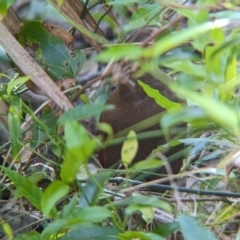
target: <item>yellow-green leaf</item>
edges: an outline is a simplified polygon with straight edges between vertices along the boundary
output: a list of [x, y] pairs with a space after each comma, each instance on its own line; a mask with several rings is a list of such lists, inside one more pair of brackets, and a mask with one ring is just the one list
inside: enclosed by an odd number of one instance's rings
[[136, 134], [132, 129], [127, 136], [127, 138], [124, 142], [121, 151], [121, 158], [123, 163], [126, 168], [130, 165], [137, 153], [138, 149], [138, 141], [136, 137]]

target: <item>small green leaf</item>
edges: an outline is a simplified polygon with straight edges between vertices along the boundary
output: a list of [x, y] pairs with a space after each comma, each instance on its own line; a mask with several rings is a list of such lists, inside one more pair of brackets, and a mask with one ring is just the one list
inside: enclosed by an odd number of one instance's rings
[[158, 234], [163, 237], [167, 237], [166, 238], [175, 231], [179, 229], [179, 224], [176, 220], [176, 222], [165, 223], [159, 224], [160, 225], [155, 228], [155, 230], [154, 228], [152, 232]]
[[132, 162], [137, 153], [138, 149], [138, 141], [136, 137], [136, 134], [132, 129], [127, 136], [127, 138], [123, 143], [123, 145], [121, 149], [121, 157], [123, 164], [126, 167], [124, 168], [128, 168], [128, 167]]
[[68, 215], [72, 213], [72, 212], [75, 208], [78, 202], [78, 199], [77, 194], [74, 194], [73, 196], [68, 203], [63, 206], [61, 213], [61, 218], [67, 218]]
[[96, 205], [102, 192], [107, 181], [110, 177], [111, 175], [111, 171], [103, 171], [96, 174], [92, 175], [91, 175], [87, 182], [85, 186], [82, 187], [82, 195], [80, 201], [80, 206], [83, 208]]
[[111, 105], [105, 105], [98, 103], [91, 103], [93, 104], [89, 104], [81, 105], [77, 106], [61, 115], [61, 116], [58, 121], [60, 124], [64, 124], [66, 121], [71, 120], [78, 120], [80, 121], [92, 116], [98, 116], [101, 112], [113, 109], [115, 107]]
[[89, 207], [82, 209], [76, 209], [73, 211], [74, 212], [67, 217], [70, 219], [74, 219], [79, 222], [88, 222], [86, 221], [95, 222], [100, 222], [108, 218], [112, 217], [113, 213], [108, 209], [104, 207], [96, 206], [91, 206], [93, 207]]
[[93, 153], [95, 148], [95, 140], [90, 138], [87, 131], [86, 130], [83, 126], [76, 121], [67, 121], [64, 125], [64, 130], [66, 143], [65, 154], [65, 158], [61, 168], [60, 175], [62, 179], [65, 183], [70, 183], [74, 180], [77, 173], [81, 165], [85, 164], [89, 161], [88, 160]]
[[156, 234], [152, 233], [148, 233], [141, 231], [143, 232], [137, 231], [126, 231], [126, 232], [118, 234], [118, 239], [121, 240], [139, 239], [144, 240], [165, 240], [165, 238], [163, 238], [160, 236]]
[[56, 212], [56, 208], [54, 207], [57, 202], [68, 194], [69, 190], [69, 186], [59, 180], [56, 180], [50, 184], [47, 188], [42, 195], [41, 204], [42, 210], [45, 215], [45, 216], [53, 218], [54, 216], [52, 215]]
[[149, 206], [144, 206], [140, 204], [133, 204], [129, 205], [126, 209], [126, 214], [129, 215], [130, 215], [135, 212], [141, 212], [143, 220], [148, 224], [150, 224], [152, 221], [154, 217], [154, 214], [153, 207]]
[[134, 60], [139, 58], [142, 54], [143, 49], [139, 46], [134, 45], [130, 44], [125, 44], [121, 45], [111, 46], [106, 50], [97, 55], [96, 60], [102, 62], [108, 62], [111, 60], [117, 61], [121, 59], [125, 59]]
[[154, 2], [150, 4], [145, 4], [141, 5], [135, 10], [131, 16], [130, 21], [128, 25], [124, 27], [124, 30], [127, 31], [141, 28], [148, 24], [150, 25], [159, 24], [158, 14], [163, 8], [164, 7]]
[[181, 109], [181, 105], [178, 103], [174, 102], [170, 100], [166, 97], [162, 95], [159, 91], [153, 88], [152, 88], [148, 85], [143, 82], [138, 80], [138, 83], [143, 89], [149, 97], [153, 98], [158, 105], [170, 112], [175, 111]]
[[31, 182], [25, 177], [20, 174], [21, 173], [15, 172], [7, 168], [2, 166], [2, 168], [7, 175], [9, 179], [13, 182], [15, 186], [26, 199], [34, 206], [39, 210], [41, 211], [41, 202], [42, 192], [36, 185]]
[[134, 169], [134, 171], [138, 170], [137, 171], [150, 169], [154, 169], [158, 168], [163, 165], [163, 162], [161, 160], [157, 159], [145, 159], [147, 160], [143, 160], [138, 162], [133, 165], [131, 169]]
[[141, 212], [143, 220], [148, 224], [149, 224], [153, 221], [154, 215], [154, 211], [152, 207], [142, 207], [138, 210]]
[[[158, 197], [154, 196], [145, 196], [141, 194], [137, 193], [134, 193], [131, 199], [132, 204], [134, 204], [144, 206], [149, 206], [163, 209], [170, 212], [172, 211], [172, 208], [170, 204], [164, 201], [159, 199]], [[126, 208], [126, 212], [129, 214], [133, 213], [132, 212], [128, 212]]]
[[34, 231], [29, 231], [29, 232], [22, 234], [19, 235], [14, 238], [14, 240], [37, 240], [41, 239], [40, 236], [40, 234], [38, 232]]
[[0, 3], [0, 15], [5, 15], [8, 9], [16, 0], [1, 0]]
[[187, 28], [186, 30], [182, 30], [174, 34], [170, 34], [165, 37], [162, 38], [153, 45], [147, 48], [143, 51], [143, 56], [145, 57], [154, 58], [152, 57], [157, 57], [166, 52], [193, 38], [207, 32], [212, 29], [226, 26], [231, 22], [227, 19], [221, 19], [213, 21], [201, 24], [200, 24], [196, 26]]
[[[59, 219], [52, 222], [52, 223], [45, 227], [42, 233], [41, 234], [41, 239], [45, 240], [46, 239], [51, 239], [52, 235], [56, 234], [61, 233], [67, 232], [69, 230], [68, 226], [72, 223], [69, 222], [71, 221], [67, 219]], [[75, 222], [74, 224], [76, 224]]]
[[224, 102], [217, 101], [213, 99], [198, 93], [194, 92], [190, 90], [181, 88], [180, 86], [172, 85], [171, 89], [178, 94], [183, 97], [187, 97], [194, 102], [199, 104], [201, 107], [207, 114], [214, 121], [221, 126], [228, 129], [229, 130], [234, 134], [239, 134], [239, 119], [237, 111], [231, 107], [223, 103]]
[[88, 240], [118, 240], [117, 234], [121, 231], [119, 229], [114, 227], [96, 226], [84, 226], [82, 227], [78, 227], [78, 228], [67, 233], [63, 236], [57, 239], [62, 240], [78, 240], [79, 238], [80, 235], [81, 237], [81, 239]]
[[102, 132], [107, 134], [108, 138], [111, 138], [114, 134], [112, 127], [107, 123], [98, 123], [97, 125], [97, 129]]
[[10, 113], [8, 115], [8, 122], [10, 138], [12, 150], [12, 156], [15, 160], [16, 157], [16, 161], [20, 161], [21, 159], [20, 151], [22, 147], [21, 143], [20, 142], [22, 138], [21, 126], [21, 122], [18, 116], [15, 112], [12, 111], [12, 106], [10, 106], [9, 111], [10, 109]]
[[15, 79], [9, 83], [8, 82], [7, 89], [7, 94], [9, 94], [9, 96], [12, 91], [16, 86], [25, 84], [30, 78], [30, 76], [23, 76], [25, 77], [20, 77]]
[[213, 233], [208, 230], [208, 229], [203, 227], [197, 222], [195, 218], [181, 214], [181, 215], [178, 216], [178, 220], [179, 222], [180, 228], [186, 240], [202, 240], [203, 237], [203, 235], [205, 240], [214, 240], [218, 239], [214, 237]]
[[3, 231], [8, 240], [12, 240], [14, 236], [13, 233], [13, 232], [9, 224], [4, 219], [0, 218], [0, 224]]

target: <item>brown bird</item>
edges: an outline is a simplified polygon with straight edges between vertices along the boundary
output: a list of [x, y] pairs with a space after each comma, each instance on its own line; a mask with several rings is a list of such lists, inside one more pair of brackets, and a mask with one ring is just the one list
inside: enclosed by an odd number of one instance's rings
[[[153, 99], [146, 95], [141, 86], [138, 85], [134, 76], [128, 81], [121, 81], [117, 88], [111, 93], [106, 103], [109, 104], [115, 105], [115, 109], [101, 113], [100, 122], [105, 122], [110, 124], [115, 134], [116, 134], [129, 127], [166, 110], [161, 108]], [[157, 137], [139, 140], [138, 151], [133, 161], [133, 163], [146, 159], [154, 149], [161, 145], [166, 143], [164, 136]], [[121, 158], [121, 152], [122, 144], [109, 147], [103, 150], [99, 153], [99, 160], [104, 168], [109, 168], [117, 163]], [[159, 90], [160, 93], [172, 101], [179, 102], [179, 100], [173, 92], [171, 92], [167, 86], [149, 74], [146, 74], [137, 78], [153, 88]], [[175, 158], [168, 158], [183, 149], [183, 144], [174, 147], [165, 152], [164, 153], [168, 160], [175, 160], [170, 162], [171, 169], [174, 174], [178, 173], [182, 165], [183, 159], [183, 154], [177, 154]], [[152, 35], [153, 29], [149, 28], [143, 28], [133, 33], [126, 41], [129, 42], [141, 42]], [[159, 122], [155, 125], [147, 128], [141, 131], [142, 132], [152, 130], [160, 130]], [[155, 169], [154, 171], [161, 175], [167, 174], [166, 168], [164, 166], [159, 169]], [[157, 179], [152, 174], [150, 177], [144, 178], [147, 180]], [[182, 122], [181, 126], [186, 126], [186, 124]], [[136, 84], [131, 85], [131, 81]]]
[[[118, 87], [111, 93], [106, 103], [115, 105], [115, 109], [103, 112], [100, 117], [100, 122], [105, 122], [110, 124], [115, 134], [139, 122], [166, 110], [155, 103], [153, 99], [146, 95], [141, 86], [134, 80], [133, 80], [135, 87], [127, 83], [120, 83]], [[134, 159], [133, 163], [147, 158], [156, 147], [166, 143], [164, 136], [160, 136], [158, 137], [139, 140], [138, 151]], [[108, 168], [120, 161], [121, 155], [121, 150], [122, 144], [109, 147], [103, 150], [99, 153], [99, 160], [104, 168]], [[146, 74], [138, 78], [153, 88], [159, 90], [162, 95], [175, 102], [179, 102], [179, 99], [170, 91], [168, 87], [158, 80], [154, 78], [149, 74]], [[176, 160], [169, 163], [174, 174], [178, 173], [182, 165], [183, 156], [178, 155]], [[183, 149], [183, 145], [178, 145], [168, 150], [165, 154], [168, 157], [175, 153], [176, 153]], [[159, 124], [149, 127], [142, 131], [156, 130], [160, 128]], [[164, 166], [155, 171], [159, 174], [166, 174], [167, 172]], [[151, 176], [145, 179], [149, 180], [156, 179], [156, 176]]]

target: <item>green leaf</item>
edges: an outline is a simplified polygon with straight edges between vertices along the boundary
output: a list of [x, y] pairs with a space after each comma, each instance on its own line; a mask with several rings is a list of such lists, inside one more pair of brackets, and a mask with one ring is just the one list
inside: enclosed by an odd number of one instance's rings
[[118, 234], [118, 239], [121, 240], [139, 239], [148, 240], [165, 240], [165, 238], [163, 238], [156, 234], [152, 233], [141, 232], [133, 231], [129, 231], [122, 233]]
[[107, 181], [110, 177], [111, 175], [111, 171], [103, 171], [92, 175], [91, 175], [87, 182], [85, 186], [82, 187], [82, 195], [80, 201], [80, 206], [83, 208], [96, 205], [103, 190]]
[[26, 199], [35, 207], [40, 211], [41, 211], [41, 202], [42, 192], [36, 185], [31, 182], [25, 177], [20, 174], [21, 173], [15, 172], [7, 168], [2, 166], [2, 168], [8, 177], [14, 184], [15, 186]]
[[8, 82], [7, 89], [7, 94], [11, 95], [10, 94], [14, 88], [18, 86], [18, 85], [22, 85], [27, 82], [30, 78], [30, 76], [23, 76], [25, 77], [20, 77], [15, 79], [9, 83]]
[[126, 214], [129, 215], [130, 215], [135, 212], [141, 212], [143, 220], [148, 224], [150, 224], [152, 221], [154, 217], [154, 212], [153, 207], [149, 206], [144, 206], [140, 204], [133, 204], [129, 205], [126, 209]]
[[157, 159], [147, 159], [145, 160], [139, 161], [132, 166], [130, 170], [135, 171], [133, 172], [144, 170], [150, 169], [154, 169], [158, 168], [164, 164], [161, 160]]
[[16, 0], [1, 0], [0, 3], [0, 15], [4, 15], [6, 14], [8, 9]]
[[121, 59], [125, 59], [132, 60], [138, 59], [142, 54], [143, 49], [139, 46], [134, 45], [130, 44], [125, 44], [121, 45], [111, 46], [106, 50], [97, 55], [96, 60], [102, 62], [108, 62], [111, 60], [117, 61]]
[[199, 64], [194, 64], [191, 60], [187, 59], [182, 59], [181, 55], [177, 55], [173, 56], [175, 57], [174, 61], [169, 61], [161, 63], [164, 67], [170, 68], [175, 70], [176, 71], [182, 72], [191, 76], [197, 79], [204, 80], [202, 79], [206, 79], [207, 75], [207, 74], [205, 69], [206, 68]]
[[71, 225], [70, 220], [66, 219], [59, 219], [57, 220], [56, 220], [44, 228], [43, 232], [41, 234], [41, 239], [51, 239], [53, 234], [63, 233], [67, 232], [69, 229], [68, 227]]
[[18, 115], [13, 112], [12, 112], [11, 107], [12, 109], [11, 105], [9, 109], [10, 111], [10, 113], [8, 115], [8, 122], [10, 138], [12, 150], [12, 156], [15, 160], [16, 157], [16, 161], [20, 161], [21, 159], [20, 151], [22, 147], [21, 143], [20, 142], [22, 138], [21, 126], [21, 122], [18, 116]]
[[203, 227], [197, 222], [195, 218], [181, 214], [181, 215], [178, 216], [178, 220], [179, 222], [180, 228], [186, 240], [193, 240], [191, 239], [198, 240], [202, 240], [203, 237], [203, 235], [205, 240], [214, 240], [218, 239], [214, 237], [213, 233], [208, 230], [208, 229]]
[[140, 28], [143, 27], [148, 24], [151, 25], [158, 25], [159, 23], [158, 14], [161, 10], [163, 7], [157, 3], [153, 3], [151, 4], [145, 4], [141, 6], [140, 6], [135, 10], [131, 16], [130, 21], [128, 25], [124, 27], [124, 30], [127, 31]]
[[182, 30], [180, 31], [162, 38], [154, 44], [154, 45], [147, 48], [143, 51], [143, 57], [152, 58], [157, 57], [173, 48], [178, 46], [187, 41], [195, 37], [207, 32], [212, 29], [227, 26], [230, 22], [229, 20], [225, 19], [219, 19], [221, 20], [216, 20], [212, 22], [203, 23], [193, 27], [187, 28], [186, 30]]
[[220, 44], [224, 42], [225, 37], [222, 29], [216, 28], [217, 29], [212, 29], [210, 32], [210, 36], [211, 46], [207, 46], [205, 50], [206, 69], [208, 73], [208, 78], [212, 80], [213, 81], [223, 82], [223, 79], [221, 79], [225, 74], [224, 75], [225, 70], [224, 66], [221, 65], [225, 62], [226, 62], [226, 58], [227, 56], [225, 51], [219, 52], [216, 54], [214, 54], [218, 48]]
[[[46, 174], [45, 174], [41, 172], [34, 172], [34, 173], [26, 178], [32, 183], [36, 185], [37, 185], [38, 182], [42, 180], [47, 178]], [[21, 192], [17, 189], [15, 189], [14, 192], [14, 197], [18, 199], [18, 198], [22, 197], [22, 196]]]
[[97, 240], [116, 240], [118, 239], [117, 234], [120, 233], [120, 230], [114, 227], [107, 227], [93, 226], [91, 227], [85, 227], [79, 228], [70, 232], [59, 238], [59, 240], [78, 240], [80, 235], [81, 237], [81, 239], [88, 240], [96, 239]]
[[31, 145], [32, 148], [36, 148], [37, 147], [47, 140], [49, 139], [49, 135], [55, 136], [53, 135], [57, 134], [57, 125], [58, 117], [53, 114], [51, 109], [49, 107], [45, 107], [42, 112], [42, 117], [38, 119], [40, 123], [36, 122], [35, 123], [32, 130], [33, 134]]
[[61, 115], [61, 116], [58, 121], [60, 124], [64, 124], [66, 121], [71, 120], [76, 120], [80, 121], [92, 116], [98, 116], [101, 112], [113, 109], [115, 107], [111, 105], [105, 105], [98, 103], [91, 103], [93, 104], [89, 104], [81, 105], [77, 106]]
[[7, 223], [4, 219], [0, 218], [0, 224], [5, 236], [7, 236], [7, 238], [8, 240], [12, 240], [14, 236], [13, 232], [8, 222]]
[[132, 162], [137, 153], [138, 149], [138, 141], [136, 135], [136, 134], [132, 129], [127, 136], [127, 138], [123, 143], [121, 150], [121, 158], [122, 162], [126, 169], [127, 168]]
[[158, 234], [163, 237], [167, 237], [175, 231], [179, 229], [179, 223], [177, 222], [172, 222], [170, 223], [163, 223], [158, 226], [155, 228], [154, 228], [152, 232]]
[[88, 160], [93, 153], [95, 148], [95, 140], [90, 138], [85, 128], [76, 121], [67, 121], [64, 125], [64, 130], [66, 143], [65, 154], [65, 158], [61, 168], [60, 175], [62, 180], [66, 183], [70, 183], [74, 180], [77, 173], [81, 165], [85, 164], [89, 161]]
[[167, 113], [162, 116], [161, 121], [161, 126], [166, 129], [183, 121], [191, 124], [192, 127], [196, 126], [198, 127], [203, 126], [207, 124], [206, 119], [207, 119], [207, 115], [204, 110], [199, 107], [185, 107], [180, 110], [173, 113]]
[[66, 218], [75, 208], [78, 202], [78, 199], [77, 194], [74, 194], [73, 196], [68, 203], [64, 205], [61, 212], [61, 216], [59, 217], [63, 218]]
[[34, 231], [29, 231], [29, 232], [22, 234], [19, 235], [14, 238], [14, 240], [39, 240], [40, 238], [40, 234], [38, 232]]
[[45, 215], [45, 216], [53, 218], [55, 216], [52, 214], [56, 213], [56, 208], [54, 207], [56, 203], [68, 194], [69, 190], [69, 186], [59, 180], [56, 180], [50, 184], [47, 188], [42, 195], [41, 204], [42, 210]]
[[[131, 201], [134, 207], [134, 205], [145, 206], [149, 206], [158, 208], [163, 209], [170, 212], [172, 211], [172, 208], [170, 204], [164, 201], [159, 199], [158, 197], [154, 196], [145, 196], [138, 193], [136, 193], [131, 197]], [[129, 215], [133, 213], [133, 208], [128, 208], [130, 207], [126, 208], [126, 213]]]
[[158, 105], [163, 108], [170, 112], [173, 112], [177, 110], [181, 109], [181, 105], [178, 103], [174, 102], [170, 100], [166, 97], [162, 95], [159, 91], [153, 88], [152, 88], [148, 85], [143, 82], [138, 80], [138, 83], [143, 89], [149, 97], [153, 98]]
[[219, 101], [219, 102], [213, 99], [198, 93], [194, 92], [190, 90], [181, 88], [180, 86], [172, 85], [171, 89], [178, 94], [183, 97], [187, 97], [194, 102], [199, 104], [205, 111], [210, 118], [218, 124], [223, 127], [230, 131], [234, 134], [238, 133], [239, 125], [239, 120], [237, 111], [231, 107]]
[[83, 51], [75, 50], [74, 53], [70, 51], [64, 41], [57, 37], [53, 35], [44, 27], [42, 22], [38, 21], [26, 21], [17, 36], [18, 40], [22, 46], [27, 47], [31, 47], [33, 51], [34, 58], [39, 64], [47, 73], [50, 77], [54, 79], [75, 78], [79, 71], [85, 61], [85, 55]]
[[68, 215], [68, 219], [72, 219], [72, 221], [77, 222], [100, 222], [108, 218], [112, 217], [112, 213], [113, 214], [111, 211], [104, 207], [96, 206], [91, 206], [93, 207], [88, 207], [83, 209], [79, 208], [78, 209], [74, 209], [72, 213]]

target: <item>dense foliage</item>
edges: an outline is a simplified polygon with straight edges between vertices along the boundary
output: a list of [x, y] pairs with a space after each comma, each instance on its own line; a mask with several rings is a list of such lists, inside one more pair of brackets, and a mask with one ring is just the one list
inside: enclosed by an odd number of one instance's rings
[[[30, 13], [21, 18], [22, 24], [20, 32], [14, 36], [55, 83], [56, 89], [49, 85], [39, 86], [29, 84], [32, 76], [23, 76], [25, 72], [14, 60], [5, 41], [3, 47], [16, 66], [12, 75], [3, 69], [0, 75], [2, 82], [0, 93], [1, 102], [0, 109], [1, 113], [0, 122], [7, 139], [1, 147], [1, 152], [4, 157], [1, 179], [2, 199], [6, 199], [17, 207], [15, 212], [30, 216], [33, 210], [38, 213], [17, 228], [13, 218], [8, 220], [9, 208], [6, 204], [2, 204], [2, 232], [6, 239], [124, 239], [225, 239], [231, 234], [232, 239], [239, 239], [238, 188], [238, 176], [234, 170], [239, 168], [238, 152], [239, 114], [239, 66], [238, 62], [239, 40], [239, 8], [238, 1], [224, 1], [204, 0], [179, 2], [164, 0], [146, 1], [118, 0], [98, 1], [48, 0], [39, 14], [33, 6]], [[187, 154], [181, 172], [176, 176], [166, 176], [184, 183], [185, 188], [173, 187], [163, 195], [150, 193], [151, 187], [160, 187], [149, 183], [140, 185], [146, 192], [139, 192], [138, 182], [131, 181], [130, 177], [137, 172], [146, 172], [150, 169], [165, 163], [154, 158], [145, 159], [141, 162], [131, 165], [137, 149], [137, 136], [144, 138], [150, 137], [153, 132], [141, 134], [131, 131], [123, 137], [114, 136], [110, 125], [98, 122], [101, 112], [114, 108], [113, 106], [104, 104], [112, 87], [118, 84], [123, 75], [127, 74], [126, 67], [138, 73], [149, 73], [169, 87], [182, 101], [176, 102], [171, 101], [139, 79], [138, 83], [150, 97], [154, 99], [165, 110], [158, 122], [163, 130], [161, 134], [168, 140], [166, 144], [173, 145], [184, 143]], [[97, 163], [97, 153], [103, 148], [123, 141], [123, 150], [129, 150], [127, 154], [122, 154], [124, 169], [117, 170], [107, 169], [98, 171], [87, 163]], [[65, 79], [76, 79], [87, 73], [91, 76], [88, 82], [65, 86], [65, 93], [75, 106], [70, 109], [62, 109], [55, 96]], [[53, 101], [40, 105], [38, 110], [21, 95], [29, 89], [47, 94], [46, 89], [54, 93], [50, 97]], [[124, 40], [129, 34], [145, 27], [151, 27], [153, 32], [148, 41], [133, 43]], [[50, 14], [61, 27], [63, 23], [62, 16], [71, 28], [69, 32], [61, 31], [48, 31], [54, 28], [49, 24], [43, 25], [41, 21], [47, 22]], [[14, 1], [3, 0], [0, 4], [0, 20], [7, 16], [7, 11]], [[80, 21], [74, 20], [75, 14], [65, 11], [65, 3], [76, 4]], [[75, 49], [73, 41], [79, 31], [81, 34], [81, 49]], [[106, 139], [94, 135], [95, 129], [105, 133]], [[95, 78], [91, 72], [97, 68], [103, 76]], [[111, 37], [107, 38], [103, 30], [106, 25], [111, 31]], [[178, 124], [183, 121], [187, 123], [185, 130], [179, 130]], [[30, 229], [26, 229], [19, 233], [18, 228], [24, 228], [29, 224], [34, 226]], [[177, 138], [171, 139], [169, 132], [175, 130]], [[5, 38], [0, 31], [0, 45]], [[90, 30], [86, 28], [82, 21], [86, 23]], [[13, 7], [17, 8], [17, 2]]]

